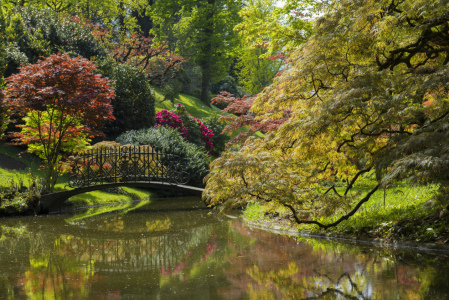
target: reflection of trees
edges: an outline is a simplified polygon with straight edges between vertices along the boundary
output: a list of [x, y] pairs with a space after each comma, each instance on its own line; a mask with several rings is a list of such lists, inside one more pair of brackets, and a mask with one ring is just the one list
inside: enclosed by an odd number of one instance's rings
[[305, 278], [297, 275], [300, 272], [296, 264], [292, 262], [286, 269], [282, 269], [276, 272], [272, 271], [264, 273], [259, 270], [257, 266], [248, 269], [248, 273], [254, 281], [265, 288], [261, 289], [251, 286], [249, 291], [251, 298], [257, 299], [267, 297], [267, 291], [271, 291], [274, 296], [280, 297], [286, 299], [332, 299], [336, 298], [343, 299], [371, 299], [371, 297], [367, 297], [360, 288], [366, 286], [366, 281], [361, 278], [358, 272], [352, 279], [350, 274], [344, 273], [336, 280], [325, 274], [318, 274]]
[[[434, 267], [421, 267], [422, 256], [418, 260], [414, 252], [392, 252], [385, 250], [375, 251], [371, 248], [323, 240], [311, 239], [301, 239], [295, 240], [287, 237], [275, 236], [269, 233], [255, 229], [250, 229], [237, 222], [231, 224], [232, 234], [247, 237], [238, 239], [243, 242], [231, 244], [237, 256], [227, 257], [230, 262], [238, 259], [238, 263], [232, 264], [225, 271], [229, 280], [241, 289], [241, 295], [247, 294], [250, 299], [275, 299], [279, 298], [292, 299], [420, 299], [432, 292], [428, 289], [436, 282], [443, 281], [437, 274], [442, 271], [447, 278], [448, 272]], [[439, 257], [429, 255], [429, 263]], [[439, 291], [449, 288], [442, 288], [440, 283]], [[446, 259], [445, 266], [449, 265]]]
[[[174, 299], [174, 291], [177, 298], [194, 298], [200, 294], [206, 299], [239, 299], [243, 298], [264, 299], [284, 298], [289, 299], [404, 299], [423, 298], [433, 292], [435, 287], [442, 291], [448, 290], [447, 281], [449, 274], [447, 257], [442, 258], [439, 269], [431, 265], [441, 256], [421, 255], [418, 260], [415, 253], [379, 251], [364, 247], [319, 240], [298, 240], [247, 227], [238, 222], [224, 223], [204, 220], [207, 212], [191, 216], [181, 213], [180, 217], [188, 218], [184, 230], [181, 221], [175, 219], [176, 214], [145, 215], [135, 214], [129, 216], [116, 214], [91, 220], [81, 219], [70, 224], [54, 221], [46, 225], [45, 219], [27, 223], [22, 219], [7, 225], [0, 225], [0, 298], [77, 298], [106, 298], [116, 295], [126, 298], [136, 295]], [[185, 296], [185, 291], [192, 291], [190, 296]]]
[[[130, 222], [129, 217], [116, 215], [111, 217], [73, 225], [34, 226], [30, 222], [27, 226], [30, 232], [21, 235], [19, 244], [9, 236], [0, 241], [0, 263], [3, 260], [13, 262], [7, 270], [2, 269], [6, 276], [0, 277], [0, 294], [5, 295], [12, 294], [11, 298], [16, 297], [19, 290], [26, 298], [65, 299], [87, 298], [94, 289], [98, 294], [107, 296], [111, 293], [122, 294], [124, 289], [133, 288], [133, 292], [145, 289], [141, 294], [148, 294], [148, 288], [153, 293], [157, 293], [167, 285], [171, 287], [178, 284], [179, 274], [183, 273], [183, 278], [192, 278], [202, 272], [200, 265], [212, 262], [217, 263], [221, 261], [213, 256], [218, 246], [215, 232], [220, 231], [218, 223], [211, 222], [204, 226], [200, 221], [200, 226], [196, 226], [192, 219], [187, 230], [172, 232], [168, 232], [171, 220], [165, 216], [154, 219], [142, 218], [136, 222]], [[19, 260], [14, 258], [17, 253], [21, 253]], [[129, 276], [125, 274], [139, 274], [139, 276]], [[120, 228], [124, 229], [125, 233], [120, 233]], [[4, 257], [3, 253], [13, 253]], [[111, 232], [112, 238], [107, 234]], [[19, 263], [22, 267], [18, 268]]]

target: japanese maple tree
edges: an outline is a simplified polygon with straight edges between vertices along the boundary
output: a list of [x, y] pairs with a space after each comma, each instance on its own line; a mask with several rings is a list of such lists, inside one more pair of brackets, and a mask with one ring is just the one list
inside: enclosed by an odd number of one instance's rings
[[[323, 2], [321, 16], [316, 18], [314, 33], [303, 46], [290, 55], [289, 68], [257, 96], [251, 108], [252, 113], [269, 119], [284, 109], [291, 109], [293, 113], [290, 119], [261, 139], [247, 139], [240, 151], [225, 153], [211, 164], [211, 168], [203, 198], [214, 206], [230, 207], [235, 206], [241, 207], [251, 202], [268, 203], [274, 207], [283, 207], [289, 210], [294, 221], [299, 224], [313, 224], [325, 229], [339, 224], [356, 214], [365, 203], [380, 189], [408, 180], [416, 184], [437, 183], [440, 189], [433, 198], [437, 206], [446, 207], [449, 203], [449, 130], [449, 38], [449, 16], [446, 3], [436, 1], [390, 0], [356, 2], [349, 0]], [[366, 179], [372, 180], [367, 189], [361, 189]]]
[[44, 161], [44, 188], [51, 192], [62, 170], [61, 161], [64, 153], [80, 150], [86, 146], [89, 138], [102, 135], [102, 128], [105, 123], [114, 119], [112, 112], [111, 100], [114, 96], [114, 90], [110, 87], [108, 79], [95, 74], [96, 67], [94, 63], [81, 57], [72, 58], [67, 54], [54, 54], [34, 64], [22, 67], [19, 73], [7, 78], [8, 86], [6, 93], [5, 105], [10, 111], [13, 121], [17, 121], [17, 118], [24, 118], [25, 125], [16, 125], [21, 128], [21, 132], [9, 133], [13, 143], [29, 145], [28, 151], [38, 154]]
[[260, 131], [264, 133], [275, 130], [283, 123], [288, 120], [291, 114], [290, 109], [286, 108], [276, 113], [276, 114], [272, 110], [272, 115], [277, 115], [272, 118], [262, 118], [251, 112], [251, 108], [257, 95], [251, 96], [245, 96], [241, 98], [235, 96], [229, 92], [223, 91], [210, 101], [214, 104], [224, 102], [228, 104], [226, 108], [222, 110], [230, 114], [222, 116], [219, 120], [224, 120], [230, 123], [226, 126], [223, 131], [229, 134], [231, 134], [235, 131], [243, 127], [247, 127], [247, 130], [236, 135], [228, 142], [227, 147], [236, 143], [243, 143], [248, 137], [252, 136], [255, 132]]
[[[155, 43], [152, 37], [146, 37], [140, 34], [135, 33], [123, 36], [120, 43], [106, 42], [108, 44], [111, 55], [118, 63], [125, 63], [137, 67], [141, 67], [146, 71], [150, 84], [162, 85], [165, 80], [174, 76], [179, 71], [180, 71], [185, 60], [181, 56], [170, 53], [166, 42], [159, 43]], [[110, 33], [104, 32], [102, 37], [103, 41], [107, 41], [109, 34]]]

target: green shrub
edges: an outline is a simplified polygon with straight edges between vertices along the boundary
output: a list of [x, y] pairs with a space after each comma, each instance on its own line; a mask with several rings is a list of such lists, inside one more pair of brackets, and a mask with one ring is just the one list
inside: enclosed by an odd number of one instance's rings
[[155, 123], [155, 99], [145, 72], [142, 68], [118, 63], [111, 59], [99, 61], [97, 63], [102, 75], [114, 80], [112, 85], [115, 90], [115, 98], [111, 102], [114, 108], [114, 115], [116, 120], [106, 125], [104, 131], [107, 136], [112, 139], [127, 131], [153, 127]]
[[95, 29], [93, 25], [81, 21], [77, 18], [63, 15], [46, 8], [37, 8], [31, 5], [19, 8], [4, 17], [5, 34], [5, 38], [8, 44], [6, 48], [6, 63], [8, 67], [4, 74], [7, 77], [18, 72], [17, 68], [23, 63], [35, 63], [43, 56], [48, 56], [53, 53], [63, 52], [70, 53], [74, 56], [80, 55], [86, 58], [90, 59], [94, 57], [105, 57], [107, 53], [106, 49], [99, 40], [93, 33]]
[[209, 173], [209, 158], [203, 148], [186, 141], [176, 129], [169, 128], [164, 126], [161, 126], [157, 128], [153, 128], [129, 131], [119, 136], [116, 141], [123, 145], [125, 144], [140, 145], [150, 145], [164, 150], [165, 151], [171, 151], [180, 157], [178, 168], [183, 171], [189, 174], [189, 179], [188, 184], [196, 186], [203, 186], [203, 178]]
[[71, 52], [75, 55], [80, 55], [89, 59], [93, 57], [105, 57], [107, 53], [106, 49], [94, 34], [95, 27], [93, 25], [83, 22], [79, 18], [66, 16], [55, 12], [47, 8], [37, 8], [29, 5], [21, 8], [20, 13], [23, 19], [27, 31], [33, 35], [40, 33], [44, 40], [48, 41], [51, 53], [60, 52]]

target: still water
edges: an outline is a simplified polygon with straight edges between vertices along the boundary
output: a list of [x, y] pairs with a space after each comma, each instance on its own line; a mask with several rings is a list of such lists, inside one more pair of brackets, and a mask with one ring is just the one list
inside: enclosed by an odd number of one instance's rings
[[313, 239], [295, 239], [247, 227], [238, 220], [212, 215], [197, 198], [166, 199], [155, 203], [140, 202], [111, 207], [103, 207], [68, 215], [56, 215], [33, 218], [0, 219], [0, 299], [250, 299], [449, 299], [449, 254], [433, 254], [402, 250], [392, 251], [365, 245], [356, 245]]

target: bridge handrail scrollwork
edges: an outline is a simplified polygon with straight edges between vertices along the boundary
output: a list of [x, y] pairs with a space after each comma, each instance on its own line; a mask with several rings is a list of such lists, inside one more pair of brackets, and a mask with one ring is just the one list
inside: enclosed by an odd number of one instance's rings
[[105, 147], [87, 150], [76, 157], [73, 169], [73, 174], [69, 179], [69, 186], [75, 188], [112, 183], [135, 182], [157, 182], [179, 184], [186, 184], [189, 179], [188, 174], [182, 170], [181, 158], [172, 151], [167, 151], [149, 146], [129, 146], [111, 147]]

